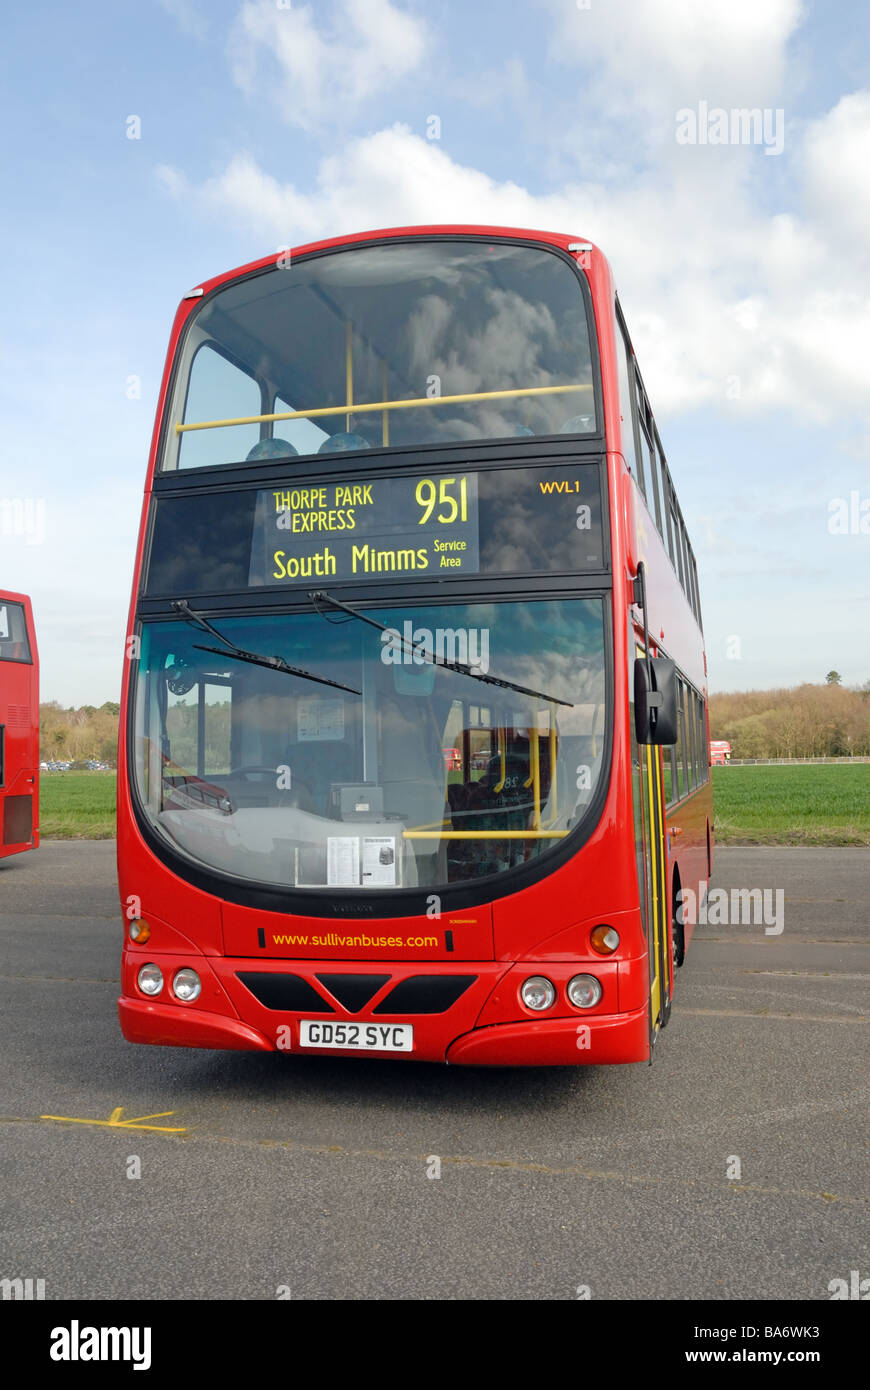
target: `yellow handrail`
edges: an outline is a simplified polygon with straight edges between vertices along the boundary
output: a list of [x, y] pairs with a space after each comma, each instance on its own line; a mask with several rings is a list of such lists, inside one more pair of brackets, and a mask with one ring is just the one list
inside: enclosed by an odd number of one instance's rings
[[497, 730], [498, 750], [500, 761], [500, 770], [501, 774], [500, 779], [492, 788], [494, 794], [499, 794], [503, 790], [506, 779], [506, 731], [503, 726], [499, 726]]
[[549, 793], [552, 804], [558, 807], [557, 777], [556, 757], [557, 748], [555, 720], [550, 713], [549, 743], [549, 760], [550, 788]]
[[[352, 405], [354, 414], [457, 403], [593, 390], [591, 383], [517, 389], [379, 402]], [[174, 428], [176, 434], [195, 430], [261, 423], [339, 415], [347, 412], [347, 403], [339, 406], [258, 415], [184, 424], [177, 421]]]
[[565, 838], [570, 832], [566, 830], [534, 830], [472, 831], [450, 831], [446, 833], [435, 831], [402, 831], [403, 838], [410, 839], [487, 839], [492, 840], [550, 838]]
[[540, 740], [537, 725], [529, 728], [530, 740], [530, 759], [532, 766], [534, 816], [533, 825], [536, 832], [541, 826], [541, 812], [540, 797], [541, 793], [540, 770]]

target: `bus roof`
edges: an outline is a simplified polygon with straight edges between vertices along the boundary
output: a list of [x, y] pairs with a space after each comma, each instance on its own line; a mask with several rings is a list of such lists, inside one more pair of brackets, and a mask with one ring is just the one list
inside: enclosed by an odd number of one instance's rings
[[196, 297], [209, 292], [221, 284], [265, 268], [274, 263], [279, 255], [304, 256], [317, 252], [383, 240], [430, 236], [437, 237], [507, 237], [539, 242], [566, 250], [571, 247], [602, 256], [599, 248], [589, 241], [574, 234], [531, 229], [472, 224], [434, 224], [377, 229], [315, 241], [291, 248], [287, 247], [276, 250], [252, 262], [203, 280], [185, 294], [184, 299]]

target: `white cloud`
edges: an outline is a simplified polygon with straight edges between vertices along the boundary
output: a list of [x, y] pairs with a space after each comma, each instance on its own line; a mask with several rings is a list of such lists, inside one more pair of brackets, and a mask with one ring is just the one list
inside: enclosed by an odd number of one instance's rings
[[[553, 15], [552, 47], [559, 60], [582, 68], [610, 123], [616, 109], [646, 143], [646, 169], [629, 177], [604, 160], [595, 176], [576, 176], [543, 195], [453, 159], [442, 145], [422, 139], [400, 124], [353, 140], [321, 161], [314, 186], [303, 189], [282, 181], [248, 156], [238, 156], [213, 180], [173, 191], [200, 203], [206, 215], [230, 215], [245, 231], [275, 246], [390, 225], [457, 222], [554, 229], [592, 239], [607, 253], [615, 271], [643, 372], [659, 415], [709, 404], [742, 411], [783, 407], [814, 423], [868, 412], [863, 345], [870, 336], [870, 182], [870, 92], [855, 92], [801, 130], [796, 124], [783, 157], [768, 161], [759, 148], [677, 146], [672, 125], [676, 107], [701, 99], [724, 105], [774, 105], [789, 92], [788, 44], [804, 16], [801, 0], [620, 0], [579, 9], [560, 0], [546, 0]], [[316, 27], [309, 8], [287, 12], [249, 0], [242, 13], [255, 64], [269, 42], [286, 77], [285, 102], [299, 73], [295, 120], [312, 119], [327, 96], [322, 79], [327, 48], [332, 73], [344, 68], [330, 45], [353, 47], [348, 38]], [[342, 101], [375, 83], [386, 54], [401, 49], [408, 66], [419, 60], [424, 39], [419, 24], [386, 0], [343, 0], [345, 14], [357, 28], [356, 56], [342, 89]], [[578, 141], [612, 145], [604, 126], [586, 121]], [[795, 210], [777, 209], [775, 187], [804, 200]], [[515, 62], [510, 79], [525, 84], [525, 70]], [[166, 186], [180, 183], [176, 171], [165, 170]]]
[[340, 0], [328, 21], [317, 23], [310, 5], [279, 8], [274, 0], [245, 0], [232, 31], [229, 45], [233, 80], [250, 96], [274, 98], [286, 120], [305, 129], [329, 119], [338, 110], [345, 120], [349, 110], [413, 72], [422, 61], [430, 37], [425, 22], [388, 0]]
[[[206, 215], [230, 216], [269, 247], [384, 226], [456, 222], [552, 229], [590, 238], [604, 250], [614, 267], [641, 366], [659, 415], [708, 403], [725, 405], [728, 386], [737, 377], [740, 409], [784, 407], [818, 423], [850, 410], [867, 412], [863, 345], [870, 337], [870, 278], [854, 259], [831, 253], [831, 227], [817, 215], [767, 214], [755, 207], [733, 162], [716, 158], [734, 151], [708, 151], [704, 168], [676, 161], [664, 171], [613, 189], [582, 181], [542, 196], [454, 161], [444, 149], [398, 125], [354, 141], [322, 162], [313, 191], [303, 191], [265, 172], [251, 157], [236, 157], [219, 177], [182, 193], [198, 201]], [[840, 121], [825, 117], [807, 132], [810, 169], [824, 162], [825, 143], [837, 143]], [[860, 138], [852, 124], [852, 140], [841, 173], [844, 197], [852, 161], [859, 159]], [[167, 183], [180, 177], [169, 170]]]
[[540, 200], [512, 182], [502, 183], [475, 169], [458, 165], [437, 145], [411, 133], [406, 126], [398, 125], [348, 143], [340, 153], [323, 159], [313, 192], [305, 192], [268, 174], [249, 156], [237, 156], [220, 175], [194, 188], [176, 170], [164, 166], [159, 172], [164, 185], [178, 196], [197, 198], [205, 210], [232, 214], [242, 226], [278, 245], [386, 225], [469, 220], [527, 224], [530, 217], [540, 217], [549, 200], [553, 217], [566, 213], [565, 199]]
[[865, 256], [870, 242], [870, 91], [859, 91], [843, 97], [829, 113], [809, 126], [806, 137], [806, 191], [808, 203], [816, 219], [830, 228], [832, 235], [839, 235], [854, 247], [864, 249]]
[[550, 54], [558, 60], [581, 64], [607, 90], [607, 106], [681, 106], [704, 98], [715, 106], [774, 105], [784, 79], [787, 43], [801, 21], [804, 7], [800, 0], [671, 0], [607, 0], [582, 10], [562, 0], [547, 0], [555, 22]]

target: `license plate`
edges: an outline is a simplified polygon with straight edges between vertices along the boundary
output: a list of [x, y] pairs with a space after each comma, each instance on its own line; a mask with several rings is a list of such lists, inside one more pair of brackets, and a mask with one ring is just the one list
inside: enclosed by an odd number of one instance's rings
[[300, 1047], [363, 1051], [413, 1052], [413, 1026], [409, 1024], [342, 1023], [305, 1020], [300, 1020]]

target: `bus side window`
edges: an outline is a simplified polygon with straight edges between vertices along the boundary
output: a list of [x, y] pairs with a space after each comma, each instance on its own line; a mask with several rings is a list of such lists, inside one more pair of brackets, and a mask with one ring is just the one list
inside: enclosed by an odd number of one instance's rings
[[688, 782], [690, 789], [696, 787], [699, 781], [699, 764], [696, 735], [698, 730], [694, 716], [694, 703], [695, 697], [692, 689], [686, 684], [685, 691], [687, 744], [688, 772]]
[[678, 517], [678, 534], [680, 546], [681, 570], [681, 580], [684, 592], [691, 603], [688, 570], [687, 537], [684, 521], [681, 512]]
[[27, 662], [31, 661], [31, 655], [23, 607], [16, 603], [0, 603], [0, 659]]
[[[252, 377], [214, 347], [207, 343], [198, 348], [192, 364], [183, 420], [184, 424], [253, 416], [263, 413], [260, 387]], [[244, 461], [248, 453], [260, 440], [260, 424], [250, 424], [182, 432], [179, 462], [179, 468], [194, 468]]]
[[664, 505], [664, 516], [665, 528], [661, 536], [666, 542], [666, 546], [672, 564], [676, 570], [676, 562], [672, 527], [673, 505], [674, 492], [667, 463], [662, 458], [662, 482]]
[[703, 700], [699, 697], [697, 703], [697, 718], [699, 745], [701, 752], [701, 782], [706, 782], [709, 776], [709, 746], [706, 740], [705, 733], [704, 708]]
[[681, 531], [681, 522], [676, 510], [675, 499], [670, 512], [674, 539], [675, 563], [681, 586], [685, 588], [683, 564], [683, 553]]
[[646, 467], [644, 460], [649, 457], [650, 442], [649, 429], [649, 406], [638, 376], [635, 374], [635, 381], [639, 428], [639, 449], [637, 453], [637, 478], [640, 489], [645, 500], [648, 496], [645, 472]]
[[618, 329], [616, 345], [619, 395], [619, 410], [622, 428], [622, 451], [627, 465], [635, 475], [639, 476], [638, 461], [638, 452], [636, 444], [636, 399], [632, 390], [635, 375], [631, 351], [619, 306], [617, 301], [617, 317]]
[[657, 430], [654, 437], [655, 447], [651, 454], [651, 484], [653, 493], [655, 522], [660, 536], [664, 537], [664, 508], [662, 498], [662, 475], [663, 454]]
[[676, 800], [682, 799], [686, 791], [686, 782], [684, 760], [685, 734], [683, 693], [682, 682], [678, 681], [678, 690], [679, 708], [677, 732], [677, 738], [674, 746], [675, 766], [674, 795]]
[[682, 755], [682, 778], [683, 794], [688, 793], [691, 788], [691, 736], [687, 716], [688, 690], [685, 681], [680, 680], [679, 685], [679, 708], [680, 740]]
[[665, 805], [669, 806], [674, 799], [673, 786], [672, 748], [666, 747], [662, 749], [662, 761]]

